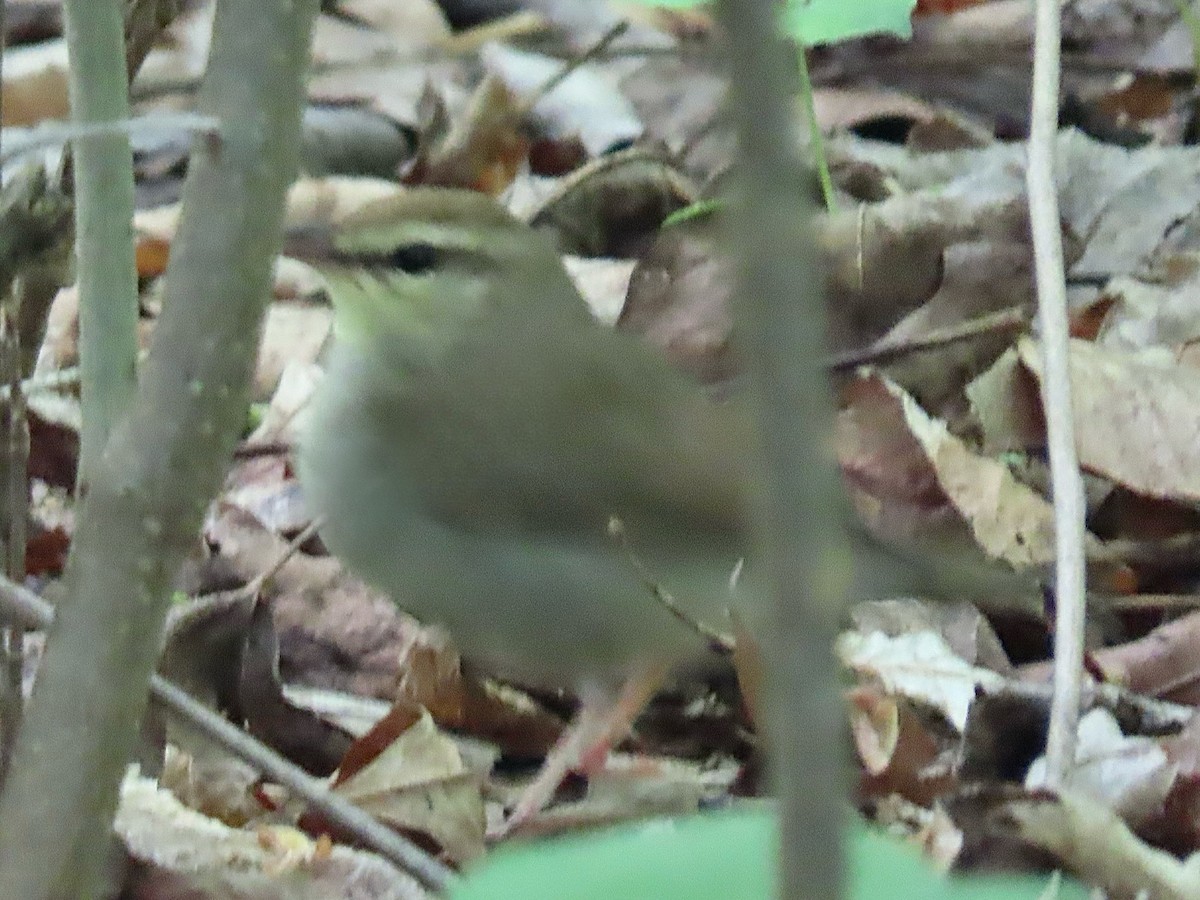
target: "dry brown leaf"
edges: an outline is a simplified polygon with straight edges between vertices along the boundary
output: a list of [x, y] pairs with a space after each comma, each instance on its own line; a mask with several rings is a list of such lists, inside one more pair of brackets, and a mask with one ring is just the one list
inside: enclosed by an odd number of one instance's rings
[[1017, 352], [1014, 347], [1001, 355], [988, 370], [976, 377], [964, 390], [974, 416], [982, 430], [984, 453], [995, 454], [1011, 451], [1023, 451], [1029, 447], [1044, 445], [1045, 423], [1041, 411], [1037, 382], [1020, 363]]
[[[1072, 789], [1082, 792], [1117, 813], [1125, 821], [1135, 825], [1143, 823], [1159, 813], [1166, 797], [1176, 779], [1177, 769], [1170, 761], [1156, 738], [1124, 734], [1112, 712], [1102, 708], [1087, 710], [1080, 720], [1071, 781]], [[1039, 787], [1046, 782], [1046, 761], [1043, 757], [1034, 761], [1026, 776], [1026, 786]]]
[[[1200, 372], [1159, 358], [1116, 351], [1079, 341], [1072, 341], [1070, 351], [1076, 439], [1081, 465], [1135, 491], [1155, 497], [1200, 501]], [[1020, 360], [1036, 377], [1041, 378], [1041, 354], [1036, 343], [1030, 338], [1019, 343]]]
[[323, 178], [303, 178], [296, 181], [288, 191], [285, 230], [339, 223], [366, 205], [401, 193], [404, 189], [391, 181], [371, 178], [330, 176]]
[[1181, 704], [1200, 706], [1200, 613], [1193, 612], [1165, 623], [1138, 639], [1115, 646], [1092, 651], [1095, 662], [1107, 681], [1123, 686], [1134, 693]]
[[1109, 280], [1096, 305], [1104, 317], [1095, 342], [1115, 350], [1136, 351], [1154, 347], [1176, 348], [1186, 347], [1200, 339], [1200, 305], [1196, 302], [1200, 289], [1200, 254], [1180, 253], [1160, 260], [1160, 272], [1154, 276], [1154, 281], [1124, 277]]
[[920, 443], [936, 473], [939, 484], [970, 526], [981, 547], [992, 557], [1005, 560], [1018, 570], [1049, 564], [1054, 561], [1053, 508], [1043, 497], [1015, 479], [1006, 466], [992, 459], [976, 455], [960, 439], [949, 433], [944, 422], [929, 417], [911, 397], [895, 388], [894, 392], [902, 402], [905, 420]]
[[1004, 684], [1003, 677], [994, 672], [970, 665], [953, 653], [944, 640], [933, 632], [913, 633], [890, 638], [879, 632], [867, 634], [848, 632], [840, 636], [835, 649], [843, 664], [860, 676], [876, 681], [886, 691], [921, 703], [939, 711], [959, 733], [966, 727], [968, 713], [975, 698], [977, 687], [996, 690]]
[[[1033, 290], [1028, 247], [1022, 244], [980, 241], [953, 244], [945, 249], [943, 277], [934, 297], [901, 319], [874, 347], [911, 344], [940, 331], [1013, 308], [1032, 309]], [[889, 377], [918, 398], [926, 409], [937, 411], [958, 407], [965, 384], [986, 370], [1013, 342], [1015, 328], [980, 332], [971, 339], [948, 343], [922, 351], [908, 353], [881, 366]]]
[[1117, 816], [1102, 805], [1074, 791], [1052, 798], [1043, 794], [1009, 802], [1005, 810], [1015, 833], [1025, 840], [1050, 851], [1067, 867], [1089, 882], [1105, 889], [1115, 896], [1134, 896], [1144, 892], [1162, 900], [1190, 900], [1200, 895], [1200, 855], [1181, 862], [1166, 852], [1155, 849], [1139, 840]]
[[400, 652], [401, 676], [397, 695], [426, 708], [439, 726], [470, 734], [494, 744], [505, 754], [520, 758], [536, 758], [544, 756], [559, 738], [564, 728], [563, 721], [539, 706], [527, 695], [515, 688], [499, 684], [472, 671], [465, 671], [458, 652], [442, 629], [431, 627], [412, 632]]
[[489, 75], [477, 87], [461, 116], [455, 119], [444, 134], [423, 133], [416, 157], [403, 176], [404, 183], [470, 189], [497, 196], [511, 184], [528, 153], [528, 141], [520, 130], [525, 112], [515, 96], [499, 78]]
[[[346, 573], [336, 558], [312, 557], [302, 553], [290, 558], [264, 589], [271, 606], [280, 638], [283, 667], [290, 677], [301, 677], [309, 685], [335, 688], [370, 696], [392, 698], [399, 675], [399, 651], [409, 633], [421, 626], [400, 611], [396, 602]], [[206, 525], [205, 536], [230, 580], [240, 585], [264, 571], [277, 560], [287, 544], [241, 509], [222, 503], [216, 516]]]
[[1049, 504], [1031, 489], [1016, 481], [1005, 466], [993, 459], [979, 456], [948, 431], [945, 422], [932, 418], [900, 387], [879, 376], [868, 376], [849, 385], [854, 401], [837, 419], [838, 456], [844, 473], [869, 527], [887, 539], [922, 542], [943, 552], [960, 554], [964, 565], [1000, 559], [1019, 572], [1053, 561], [1053, 513]]
[[29, 47], [5, 50], [2, 88], [3, 126], [30, 126], [46, 120], [62, 120], [69, 117], [70, 109], [68, 96], [66, 47], [63, 41]]
[[872, 776], [877, 776], [887, 769], [891, 762], [899, 740], [900, 729], [898, 705], [895, 698], [870, 687], [860, 686], [846, 692], [849, 701], [850, 725], [856, 751], [867, 773]]
[[638, 263], [630, 279], [628, 295], [617, 322], [618, 327], [643, 335], [649, 342], [663, 351], [671, 363], [704, 384], [718, 383], [735, 375], [737, 370], [732, 344], [733, 318], [730, 306], [731, 275], [728, 263], [718, 252], [715, 239], [701, 223], [694, 223], [665, 230]]
[[[982, 242], [1015, 248], [1025, 246], [1026, 211], [1020, 197], [996, 190], [971, 192], [964, 189], [955, 194], [923, 192], [892, 197], [886, 201], [829, 214], [820, 233], [829, 282], [832, 340], [836, 348], [865, 346], [934, 296], [943, 285], [946, 249], [956, 244]], [[999, 302], [1001, 306], [1010, 306], [1021, 297]], [[984, 301], [995, 305], [996, 297]], [[1028, 296], [1027, 285], [1021, 294]]]
[[[873, 724], [858, 718], [852, 710], [851, 717], [857, 751], [864, 764], [858, 787], [860, 801], [879, 801], [886, 797], [899, 798], [926, 807], [935, 805], [937, 798], [954, 789], [958, 781], [950, 766], [938, 762], [946, 750], [947, 736], [930, 727], [929, 717], [901, 698], [881, 694], [877, 686], [860, 686], [851, 693], [856, 707], [871, 703]], [[872, 752], [875, 741], [883, 745], [873, 768], [865, 751]]]
[[257, 831], [231, 828], [181, 805], [168, 791], [158, 787], [149, 779], [131, 776], [123, 784], [114, 829], [133, 858], [139, 862], [125, 888], [131, 897], [185, 896], [205, 900], [233, 897], [286, 897], [297, 900], [352, 896], [364, 900], [424, 900], [428, 895], [409, 874], [401, 872], [375, 855], [339, 845], [329, 849], [294, 832], [284, 839], [280, 830], [273, 831], [278, 840], [263, 840]]
[[480, 856], [484, 848], [485, 815], [478, 776], [467, 769], [453, 741], [440, 733], [428, 713], [423, 712], [376, 757], [334, 788], [336, 792], [392, 826], [424, 832], [434, 838], [455, 861], [464, 862]]

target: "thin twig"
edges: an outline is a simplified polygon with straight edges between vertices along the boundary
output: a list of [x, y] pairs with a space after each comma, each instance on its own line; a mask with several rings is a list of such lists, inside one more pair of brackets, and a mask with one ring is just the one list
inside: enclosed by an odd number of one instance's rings
[[649, 572], [633, 548], [623, 522], [619, 517], [613, 516], [609, 519], [608, 532], [620, 545], [635, 572], [654, 598], [682, 623], [703, 638], [724, 652], [733, 652], [735, 642], [730, 637], [691, 617], [679, 604], [673, 595], [664, 588]]
[[1007, 309], [977, 317], [960, 323], [933, 331], [925, 335], [901, 342], [876, 343], [864, 348], [857, 348], [833, 354], [827, 362], [827, 367], [833, 371], [843, 371], [867, 364], [882, 364], [907, 355], [977, 338], [997, 332], [1022, 329], [1028, 322], [1028, 314], [1021, 307], [1012, 307]]
[[44, 123], [30, 129], [5, 129], [8, 139], [7, 144], [0, 153], [0, 166], [26, 153], [72, 142], [123, 134], [131, 137], [165, 133], [189, 132], [208, 137], [220, 136], [220, 122], [214, 117], [189, 112], [168, 114], [158, 113], [119, 120], [91, 123]]
[[[162, 676], [153, 675], [150, 684], [151, 695], [173, 714], [198, 729], [230, 753], [246, 762], [270, 779], [282, 785], [310, 804], [331, 822], [343, 828], [370, 849], [412, 875], [429, 889], [442, 893], [456, 881], [455, 873], [406, 839], [345, 799], [329, 792], [324, 783], [308, 775], [285, 758], [233, 725]], [[48, 629], [54, 617], [53, 608], [35, 593], [6, 578], [0, 578], [0, 614], [28, 628]]]
[[177, 716], [198, 728], [226, 750], [254, 767], [268, 778], [282, 785], [309, 803], [332, 823], [338, 825], [369, 848], [415, 878], [431, 891], [443, 893], [458, 881], [455, 873], [416, 845], [345, 799], [329, 791], [324, 782], [314, 778], [240, 729], [218, 716], [179, 687], [161, 676], [153, 675], [150, 684], [151, 696]]
[[267, 582], [277, 574], [283, 567], [318, 530], [324, 523], [324, 517], [318, 516], [311, 521], [300, 533], [295, 536], [273, 562], [263, 571], [248, 582], [243, 589], [244, 594], [254, 596], [260, 593]]
[[622, 19], [605, 32], [599, 39], [581, 53], [566, 61], [561, 69], [552, 76], [531, 95], [523, 100], [519, 106], [522, 116], [532, 110], [535, 105], [559, 86], [572, 74], [585, 65], [599, 57], [614, 41], [626, 33], [629, 28], [629, 21]]
[[266, 456], [283, 456], [291, 453], [294, 448], [292, 444], [285, 441], [256, 441], [244, 441], [234, 450], [234, 458], [238, 460], [254, 459]]
[[1082, 688], [1085, 602], [1084, 491], [1075, 448], [1069, 362], [1069, 338], [1064, 264], [1055, 170], [1060, 76], [1061, 3], [1057, 0], [1037, 0], [1031, 122], [1026, 181], [1034, 251], [1039, 320], [1042, 334], [1043, 368], [1041, 388], [1045, 411], [1055, 514], [1056, 564], [1056, 608], [1054, 690], [1047, 746], [1047, 777], [1050, 788], [1066, 788], [1073, 768]]

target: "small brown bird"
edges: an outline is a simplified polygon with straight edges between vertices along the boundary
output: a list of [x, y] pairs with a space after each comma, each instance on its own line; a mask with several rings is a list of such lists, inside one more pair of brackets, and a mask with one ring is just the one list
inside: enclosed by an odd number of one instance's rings
[[[334, 553], [421, 618], [445, 625], [464, 654], [520, 682], [573, 687], [590, 684], [611, 688], [636, 675], [642, 679], [706, 648], [704, 642], [650, 595], [638, 566], [674, 595], [691, 618], [725, 630], [730, 607], [753, 629], [762, 627], [769, 605], [757, 583], [748, 527], [754, 456], [750, 424], [736, 404], [716, 405], [640, 340], [597, 324], [573, 286], [552, 243], [478, 193], [420, 189], [369, 206], [330, 233], [320, 261], [336, 311], [336, 338], [300, 456], [300, 475], [313, 511], [327, 518], [321, 535]], [[951, 555], [884, 545], [860, 527], [846, 504], [854, 599], [950, 593], [1017, 582], [1012, 572], [975, 572]], [[614, 517], [622, 523], [628, 546], [609, 532]], [[731, 575], [748, 556], [744, 576], [731, 588]]]

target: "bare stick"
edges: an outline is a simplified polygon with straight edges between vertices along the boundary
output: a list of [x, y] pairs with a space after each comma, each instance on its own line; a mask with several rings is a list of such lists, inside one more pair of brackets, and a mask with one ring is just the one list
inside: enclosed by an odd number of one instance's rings
[[1021, 307], [1011, 307], [1000, 311], [984, 315], [944, 328], [938, 329], [926, 335], [902, 342], [876, 343], [864, 348], [854, 349], [834, 354], [827, 363], [827, 367], [834, 371], [843, 371], [867, 364], [881, 364], [910, 354], [965, 341], [1002, 331], [1018, 330], [1027, 324], [1028, 316]]
[[190, 132], [209, 139], [220, 138], [219, 122], [215, 117], [187, 112], [183, 113], [164, 113], [91, 123], [64, 123], [48, 122], [29, 129], [10, 129], [9, 142], [0, 154], [0, 165], [25, 154], [68, 143], [122, 135], [131, 137]]
[[679, 604], [673, 595], [663, 587], [661, 583], [651, 575], [633, 548], [623, 522], [619, 517], [613, 516], [609, 518], [608, 533], [619, 542], [635, 572], [655, 599], [661, 604], [675, 617], [690, 629], [725, 652], [733, 652], [734, 642], [730, 637], [691, 617]]
[[1026, 180], [1034, 251], [1039, 321], [1042, 333], [1043, 373], [1041, 386], [1047, 424], [1049, 456], [1055, 513], [1057, 619], [1055, 633], [1054, 691], [1047, 748], [1047, 779], [1051, 788], [1060, 789], [1068, 785], [1074, 761], [1081, 693], [1085, 604], [1084, 491], [1075, 449], [1069, 363], [1069, 337], [1063, 253], [1055, 171], [1060, 73], [1061, 6], [1059, 0], [1037, 0], [1031, 123]]
[[324, 517], [318, 516], [311, 521], [301, 532], [294, 537], [274, 561], [264, 570], [247, 583], [243, 589], [244, 593], [251, 596], [257, 595], [268, 581], [275, 576], [292, 557], [299, 551], [300, 547], [312, 537], [324, 523]]
[[577, 56], [566, 61], [561, 70], [551, 77], [531, 96], [521, 104], [521, 113], [526, 114], [540, 101], [560, 85], [572, 74], [583, 66], [599, 57], [615, 40], [627, 32], [629, 28], [629, 21], [622, 19], [614, 25], [589, 47]]
[[745, 341], [760, 435], [763, 499], [757, 511], [765, 588], [776, 602], [766, 645], [766, 737], [774, 785], [779, 795], [779, 897], [833, 900], [844, 893], [847, 768], [842, 742], [830, 738], [846, 728], [833, 645], [846, 597], [821, 568], [847, 553], [844, 530], [836, 527], [839, 483], [826, 451], [834, 422], [833, 400], [821, 363], [825, 330], [824, 282], [813, 235], [814, 208], [793, 133], [796, 77], [778, 37], [777, 4], [751, 0], [718, 0], [714, 8], [724, 32], [730, 75], [726, 110], [737, 132], [736, 198], [730, 209], [729, 248], [739, 268], [734, 310]]
[[[452, 871], [399, 834], [340, 796], [330, 793], [324, 783], [310, 776], [280, 755], [227, 721], [162, 676], [153, 675], [150, 684], [151, 695], [171, 713], [195, 727], [223, 748], [305, 800], [330, 821], [343, 828], [370, 849], [412, 875], [430, 890], [443, 892], [454, 883], [456, 876]], [[35, 593], [8, 579], [0, 577], [0, 607], [4, 616], [28, 628], [48, 629], [54, 618], [53, 608]], [[269, 571], [259, 578], [269, 577]]]

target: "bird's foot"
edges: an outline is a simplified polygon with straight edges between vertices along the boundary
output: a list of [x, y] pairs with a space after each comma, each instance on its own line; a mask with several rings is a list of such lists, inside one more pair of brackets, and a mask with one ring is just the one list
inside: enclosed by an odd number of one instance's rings
[[488, 835], [495, 840], [507, 837], [527, 823], [548, 805], [564, 778], [573, 771], [587, 776], [604, 770], [610, 750], [630, 733], [634, 721], [649, 701], [665, 676], [666, 670], [661, 666], [643, 668], [627, 679], [614, 703], [598, 690], [585, 691], [581, 707], [575, 723], [563, 734], [547, 756], [540, 771], [521, 794], [511, 813], [501, 826]]

